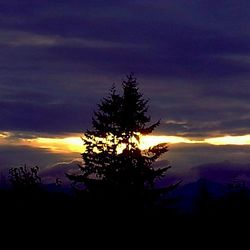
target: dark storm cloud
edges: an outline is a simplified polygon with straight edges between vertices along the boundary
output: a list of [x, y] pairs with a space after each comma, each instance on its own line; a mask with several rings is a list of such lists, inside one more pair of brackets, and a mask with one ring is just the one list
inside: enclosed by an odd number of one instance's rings
[[30, 0], [20, 1], [11, 0], [0, 2], [0, 115], [1, 121], [0, 130], [30, 131], [47, 133], [80, 132], [89, 126], [91, 113], [96, 103], [106, 92], [113, 82], [119, 83], [124, 75], [132, 71], [138, 74], [142, 89], [151, 100], [150, 105], [153, 119], [162, 118], [162, 125], [158, 132], [198, 137], [227, 133], [234, 134], [250, 133], [248, 126], [250, 106], [247, 99], [250, 94], [249, 78], [250, 62], [250, 30], [249, 1], [243, 0], [216, 1], [212, 0], [196, 1], [177, 0], [173, 1], [75, 1], [34, 1]]
[[[64, 103], [54, 104], [25, 103], [20, 102], [18, 103], [0, 102], [0, 111], [4, 118], [1, 124], [1, 129], [5, 131], [18, 129], [25, 131], [30, 131], [53, 132], [51, 133], [60, 132], [81, 132], [81, 128], [86, 127], [87, 125], [85, 116], [89, 117], [91, 115], [84, 112], [84, 106], [82, 109], [81, 104], [77, 106], [73, 104], [69, 105]], [[8, 111], [11, 110], [11, 113]], [[67, 119], [65, 122], [65, 118]]]

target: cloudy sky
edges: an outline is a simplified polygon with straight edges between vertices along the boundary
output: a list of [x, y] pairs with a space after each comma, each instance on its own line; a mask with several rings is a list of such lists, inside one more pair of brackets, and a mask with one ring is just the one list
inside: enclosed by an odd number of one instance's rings
[[116, 82], [118, 88], [125, 75], [134, 72], [140, 83], [140, 89], [150, 101], [150, 111], [152, 119], [161, 119], [162, 123], [155, 133], [159, 135], [176, 136], [198, 142], [214, 137], [233, 136], [228, 143], [218, 146], [206, 143], [176, 144], [170, 147], [169, 158], [173, 165], [183, 168], [197, 164], [227, 160], [245, 163], [250, 162], [250, 136], [250, 101], [250, 2], [246, 0], [155, 0], [111, 1], [53, 0], [49, 1], [41, 0], [1, 0], [0, 5], [0, 158], [1, 169], [24, 163], [40, 165], [44, 167], [65, 161], [70, 161], [80, 157], [78, 151], [66, 146], [67, 141], [63, 141], [61, 151], [53, 140], [50, 148], [41, 138], [79, 138], [82, 132], [90, 126], [91, 115], [99, 100], [106, 95], [109, 88]]

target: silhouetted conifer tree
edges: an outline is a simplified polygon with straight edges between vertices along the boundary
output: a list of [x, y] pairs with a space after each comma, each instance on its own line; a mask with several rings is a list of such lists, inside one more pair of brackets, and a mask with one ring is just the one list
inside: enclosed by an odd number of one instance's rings
[[150, 118], [147, 114], [148, 108], [148, 101], [143, 98], [143, 94], [139, 92], [136, 78], [131, 74], [124, 80], [122, 85], [123, 89], [122, 95], [118, 94], [114, 85], [111, 89], [108, 97], [103, 99], [94, 113], [92, 120], [92, 129], [85, 132], [83, 138], [85, 150], [82, 154], [84, 162], [84, 167], [81, 167], [82, 175], [71, 175], [67, 174], [68, 178], [76, 182], [83, 182], [89, 191], [112, 194], [114, 193], [120, 197], [124, 195], [138, 199], [138, 196], [145, 198], [145, 193], [148, 198], [149, 193], [154, 196], [157, 193], [169, 190], [176, 185], [159, 190], [154, 189], [155, 180], [164, 176], [165, 173], [171, 166], [155, 169], [152, 164], [163, 154], [168, 151], [167, 144], [163, 143], [143, 151], [139, 149], [140, 137], [151, 133], [160, 123], [159, 121], [148, 126], [146, 125], [150, 122]]

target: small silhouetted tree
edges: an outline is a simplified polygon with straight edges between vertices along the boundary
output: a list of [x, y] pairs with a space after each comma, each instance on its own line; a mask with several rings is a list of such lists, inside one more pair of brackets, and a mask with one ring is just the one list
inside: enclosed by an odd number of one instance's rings
[[21, 191], [30, 191], [38, 189], [38, 188], [41, 183], [41, 179], [38, 175], [39, 169], [37, 166], [29, 168], [25, 165], [22, 167], [10, 168], [9, 171], [9, 179], [14, 189]]
[[207, 180], [202, 178], [198, 181], [199, 187], [197, 195], [194, 201], [196, 215], [200, 217], [200, 220], [203, 216], [203, 219], [208, 219], [210, 218], [208, 217], [212, 215], [214, 202], [213, 198], [209, 191], [208, 186]]
[[[154, 187], [155, 181], [164, 176], [166, 172], [171, 166], [155, 169], [152, 164], [163, 154], [169, 150], [166, 143], [159, 144], [146, 150], [141, 150], [139, 147], [141, 136], [150, 134], [160, 123], [159, 121], [147, 126], [151, 118], [147, 115], [148, 107], [148, 100], [144, 99], [143, 94], [139, 92], [137, 80], [131, 73], [122, 83], [123, 92], [120, 96], [114, 86], [111, 89], [108, 97], [103, 99], [94, 113], [92, 120], [92, 128], [84, 133], [83, 140], [85, 149], [82, 155], [84, 162], [84, 166], [80, 167], [83, 175], [71, 175], [67, 174], [68, 178], [76, 182], [83, 182], [90, 193], [115, 194], [120, 198], [124, 196], [128, 198], [133, 197], [137, 199], [153, 196], [157, 193], [161, 193], [163, 189], [157, 191]], [[165, 187], [164, 191], [167, 191], [176, 185]]]

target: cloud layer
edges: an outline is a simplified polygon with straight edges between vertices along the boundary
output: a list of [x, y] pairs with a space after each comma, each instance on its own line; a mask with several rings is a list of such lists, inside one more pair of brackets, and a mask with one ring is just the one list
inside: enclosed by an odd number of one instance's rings
[[[118, 87], [127, 73], [135, 72], [140, 83], [140, 87], [146, 98], [150, 98], [150, 112], [153, 120], [161, 119], [161, 125], [156, 132], [161, 135], [170, 135], [186, 137], [196, 140], [225, 135], [241, 135], [250, 134], [250, 83], [250, 14], [250, 2], [246, 0], [208, 0], [198, 1], [177, 0], [95, 1], [66, 0], [56, 1], [10, 0], [0, 2], [0, 131], [10, 131], [12, 135], [5, 144], [0, 144], [0, 164], [2, 169], [23, 164], [46, 166], [64, 161], [68, 162], [80, 156], [76, 154], [51, 153], [48, 149], [37, 149], [17, 144], [24, 139], [42, 137], [56, 137], [73, 133], [80, 134], [90, 126], [92, 113], [100, 99], [105, 96], [113, 83], [117, 83]], [[250, 162], [248, 146], [234, 146], [186, 145], [172, 145], [167, 157], [178, 172], [188, 172], [192, 166], [209, 162], [219, 162], [226, 160], [243, 163]]]

